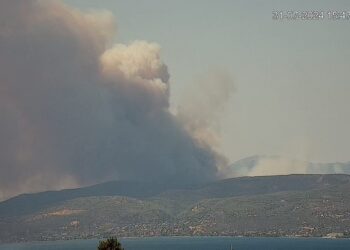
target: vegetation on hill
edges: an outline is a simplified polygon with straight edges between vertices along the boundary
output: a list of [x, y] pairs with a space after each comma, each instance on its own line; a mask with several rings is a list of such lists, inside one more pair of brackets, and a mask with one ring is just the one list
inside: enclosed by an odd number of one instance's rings
[[[110, 237], [114, 235], [123, 236], [201, 235], [290, 236], [325, 236], [331, 233], [348, 236], [350, 226], [350, 175], [292, 175], [290, 176], [248, 177], [223, 180], [194, 188], [179, 190], [167, 190], [156, 195], [142, 198], [136, 198], [112, 195], [108, 196], [85, 196], [47, 205], [32, 211], [15, 215], [8, 215], [0, 213], [0, 241], [43, 240]], [[4, 210], [9, 209], [2, 203]]]
[[125, 250], [123, 249], [121, 244], [117, 239], [112, 237], [105, 240], [99, 242], [98, 250]]

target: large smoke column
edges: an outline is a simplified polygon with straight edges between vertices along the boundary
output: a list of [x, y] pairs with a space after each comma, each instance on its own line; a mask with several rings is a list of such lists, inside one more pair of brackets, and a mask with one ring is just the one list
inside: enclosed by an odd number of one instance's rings
[[115, 27], [112, 15], [108, 12], [84, 13], [56, 1], [2, 0], [0, 6], [0, 200], [19, 193], [92, 184], [111, 179], [120, 179], [182, 183], [206, 181], [216, 178], [220, 156], [205, 141], [199, 140], [191, 133], [197, 129], [188, 130], [181, 119], [169, 112], [169, 74], [166, 66], [160, 59], [160, 50], [158, 45], [138, 40], [128, 45], [111, 45], [115, 34]]

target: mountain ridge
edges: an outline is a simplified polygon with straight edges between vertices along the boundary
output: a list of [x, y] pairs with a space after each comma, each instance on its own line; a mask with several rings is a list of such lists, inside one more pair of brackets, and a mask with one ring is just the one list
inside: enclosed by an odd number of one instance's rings
[[[0, 203], [0, 242], [10, 241], [59, 240], [78, 238], [91, 238], [106, 237], [114, 235], [123, 236], [202, 235], [259, 236], [325, 236], [330, 233], [337, 232], [345, 236], [350, 235], [350, 175], [342, 174], [312, 175], [294, 174], [293, 175], [246, 177], [231, 178], [180, 189], [171, 187], [160, 190], [156, 188], [144, 191], [145, 184], [139, 184], [130, 190], [130, 185], [137, 185], [133, 182], [110, 182], [79, 189], [22, 195]], [[57, 197], [46, 200], [49, 195]]]
[[235, 162], [228, 166], [227, 170], [227, 174], [231, 176], [258, 176], [275, 175], [298, 174], [350, 174], [350, 161], [346, 162], [333, 162], [327, 163], [315, 162], [311, 162], [294, 158], [290, 158], [277, 155], [270, 156], [266, 155], [254, 155], [239, 160]]

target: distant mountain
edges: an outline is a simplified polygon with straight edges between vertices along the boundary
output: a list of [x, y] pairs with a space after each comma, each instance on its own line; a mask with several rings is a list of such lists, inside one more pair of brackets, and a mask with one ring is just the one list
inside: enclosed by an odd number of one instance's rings
[[274, 156], [256, 155], [254, 156], [248, 157], [235, 162], [229, 166], [228, 171], [230, 176], [250, 176], [273, 175], [296, 174], [350, 174], [350, 162], [340, 163], [342, 162], [328, 163], [316, 163], [293, 159], [288, 158], [280, 156]]
[[247, 176], [253, 169], [253, 168], [257, 166], [260, 159], [265, 158], [265, 156], [254, 155], [237, 161], [230, 165], [229, 168], [235, 176]]
[[184, 235], [204, 235], [295, 236], [324, 236], [333, 232], [348, 236], [350, 226], [350, 175], [299, 175], [231, 178], [206, 184], [178, 189], [162, 185], [158, 187], [149, 184], [128, 182], [110, 182], [89, 187], [77, 189], [22, 195], [0, 203], [0, 241], [44, 240], [101, 237], [112, 235], [125, 236]]

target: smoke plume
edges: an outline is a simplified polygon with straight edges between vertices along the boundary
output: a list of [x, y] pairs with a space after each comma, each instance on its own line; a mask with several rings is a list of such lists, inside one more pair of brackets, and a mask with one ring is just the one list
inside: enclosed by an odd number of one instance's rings
[[180, 104], [177, 110], [177, 116], [182, 121], [186, 128], [195, 138], [203, 143], [217, 147], [219, 143], [220, 128], [219, 124], [220, 116], [223, 112], [226, 105], [234, 90], [233, 80], [228, 72], [220, 70], [209, 70], [208, 72], [199, 78], [191, 85], [187, 87], [185, 92], [181, 95]]
[[5, 0], [0, 2], [0, 183], [0, 200], [22, 192], [29, 192], [86, 185], [112, 179], [134, 180], [188, 183], [211, 180], [216, 177], [222, 157], [213, 150], [208, 141], [200, 139], [197, 132], [203, 130], [203, 122], [199, 127], [193, 122], [190, 130], [183, 120], [169, 112], [169, 74], [166, 66], [160, 58], [160, 47], [156, 44], [143, 41], [136, 41], [126, 45], [122, 44], [112, 45], [116, 29], [113, 17], [108, 11], [85, 13], [69, 7], [60, 2], [52, 1], [20, 0], [15, 1]]

